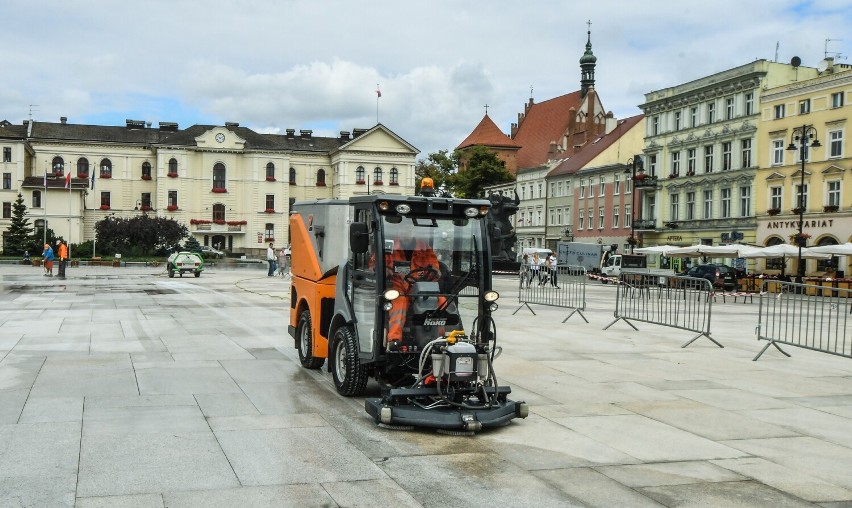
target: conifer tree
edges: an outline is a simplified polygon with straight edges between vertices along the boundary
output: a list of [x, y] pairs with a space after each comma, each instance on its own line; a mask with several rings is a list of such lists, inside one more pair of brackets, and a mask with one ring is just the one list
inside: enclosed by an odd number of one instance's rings
[[[23, 196], [20, 192], [12, 206], [12, 214], [10, 224], [7, 230], [4, 241], [4, 254], [12, 256], [22, 255], [25, 250], [30, 250], [34, 228], [30, 226], [29, 220], [27, 217], [27, 208], [24, 202]], [[37, 253], [30, 252], [31, 255], [38, 255], [41, 251]]]

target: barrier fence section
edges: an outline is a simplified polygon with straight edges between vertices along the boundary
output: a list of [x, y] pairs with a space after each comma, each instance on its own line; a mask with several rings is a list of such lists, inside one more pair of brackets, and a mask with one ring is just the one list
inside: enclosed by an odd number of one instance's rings
[[604, 331], [620, 320], [639, 331], [630, 321], [639, 321], [696, 332], [696, 336], [680, 347], [686, 347], [699, 338], [704, 336], [721, 348], [724, 347], [712, 337], [710, 329], [713, 297], [712, 292], [712, 285], [707, 279], [666, 275], [652, 275], [640, 272], [622, 272], [617, 290], [616, 305], [614, 313], [615, 320], [605, 327]]
[[759, 312], [759, 320], [757, 330], [758, 340], [769, 341], [753, 359], [755, 362], [771, 345], [787, 356], [791, 356], [777, 345], [784, 344], [846, 357], [852, 357], [852, 293], [851, 289], [829, 289], [819, 286], [778, 281], [767, 281], [762, 284]]
[[573, 314], [578, 314], [588, 323], [582, 311], [586, 309], [586, 286], [587, 276], [585, 268], [581, 266], [558, 266], [554, 269], [541, 266], [535, 269], [529, 265], [521, 265], [519, 275], [519, 300], [520, 306], [513, 315], [526, 306], [535, 316], [535, 313], [529, 304], [545, 305], [572, 309], [572, 311], [562, 322], [566, 322]]

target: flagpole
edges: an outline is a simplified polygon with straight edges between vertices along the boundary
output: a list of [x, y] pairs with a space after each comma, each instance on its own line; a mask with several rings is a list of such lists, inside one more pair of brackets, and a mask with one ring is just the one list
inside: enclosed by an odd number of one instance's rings
[[381, 97], [381, 93], [380, 88], [378, 83], [376, 91], [377, 95], [376, 102], [376, 119], [377, 125], [379, 122], [379, 100]]
[[65, 242], [67, 250], [67, 259], [70, 259], [70, 249], [71, 227], [72, 205], [72, 178], [71, 169], [69, 166], [68, 173], [66, 179], [68, 186], [69, 193], [68, 200], [68, 235]]
[[47, 161], [45, 161], [45, 170], [43, 182], [44, 186], [44, 193], [42, 206], [43, 210], [43, 244], [47, 243], [46, 237], [47, 227], [48, 227], [47, 220], [46, 205], [47, 207]]

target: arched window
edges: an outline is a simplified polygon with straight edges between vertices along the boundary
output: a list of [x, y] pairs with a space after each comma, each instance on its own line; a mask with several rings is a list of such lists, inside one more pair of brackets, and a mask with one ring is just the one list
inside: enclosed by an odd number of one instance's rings
[[267, 242], [274, 242], [275, 240], [274, 229], [274, 224], [272, 223], [266, 223], [265, 226], [265, 234], [264, 241]]
[[213, 170], [213, 192], [224, 192], [226, 189], [226, 171], [224, 163], [219, 162], [214, 165]]
[[383, 183], [382, 180], [382, 170], [379, 166], [374, 169], [374, 184], [376, 185], [380, 185]]
[[296, 169], [291, 167], [289, 170], [289, 184], [292, 185], [296, 185]]
[[395, 167], [390, 169], [390, 185], [399, 185], [398, 178], [398, 171]]
[[[784, 266], [786, 260], [783, 258], [766, 258], [766, 263], [765, 265], [766, 269], [777, 270], [782, 270]], [[767, 247], [781, 244], [785, 243], [783, 239], [776, 236], [774, 236], [769, 238], [766, 242]]]
[[111, 178], [112, 174], [112, 165], [110, 160], [105, 158], [101, 161], [100, 168], [100, 178]]
[[212, 220], [217, 223], [223, 223], [225, 220], [225, 204], [218, 203], [213, 205], [212, 210]]
[[52, 171], [55, 176], [64, 176], [64, 161], [62, 157], [53, 157], [52, 164]]
[[141, 171], [141, 175], [142, 179], [149, 180], [151, 179], [151, 164], [146, 161], [142, 163]]
[[178, 163], [176, 159], [175, 158], [171, 158], [168, 163], [168, 172], [167, 176], [172, 177], [177, 177], [178, 175]]
[[88, 178], [89, 174], [89, 161], [85, 158], [80, 158], [77, 162], [77, 178]]
[[32, 208], [41, 208], [42, 195], [41, 191], [35, 190], [37, 191], [33, 191], [32, 196]]
[[324, 169], [320, 168], [317, 172], [316, 177], [316, 185], [319, 186], [324, 186], [326, 185], [325, 180], [325, 173]]
[[364, 184], [365, 182], [365, 169], [363, 166], [359, 166], [356, 170], [356, 183], [359, 184]]
[[266, 180], [269, 181], [275, 181], [275, 165], [271, 162], [269, 162], [266, 166]]
[[[836, 270], [838, 264], [838, 260], [836, 256], [833, 256], [827, 259], [817, 259], [817, 271], [825, 272], [830, 267]], [[817, 246], [834, 245], [838, 245], [838, 241], [834, 238], [830, 236], [825, 236], [827, 237], [822, 238], [817, 242]]]

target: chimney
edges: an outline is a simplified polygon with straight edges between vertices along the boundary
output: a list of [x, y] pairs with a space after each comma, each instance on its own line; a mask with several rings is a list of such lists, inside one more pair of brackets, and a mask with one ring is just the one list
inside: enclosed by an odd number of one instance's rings
[[294, 139], [295, 135], [295, 129], [286, 129], [286, 138], [289, 139]]
[[63, 116], [61, 117], [60, 118], [60, 123], [63, 125], [67, 124], [67, 117]]
[[312, 130], [300, 130], [300, 137], [304, 139], [310, 139], [312, 136]]
[[348, 131], [340, 131], [340, 139], [343, 140], [350, 140], [350, 132]]
[[239, 127], [239, 123], [237, 122], [225, 122], [225, 127], [232, 128], [234, 128]]

